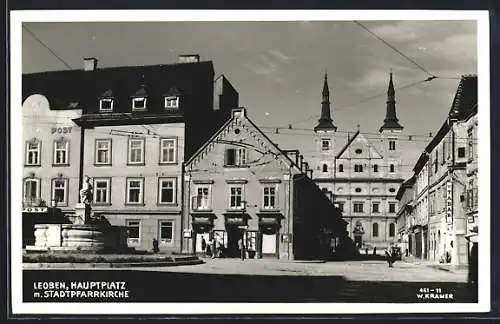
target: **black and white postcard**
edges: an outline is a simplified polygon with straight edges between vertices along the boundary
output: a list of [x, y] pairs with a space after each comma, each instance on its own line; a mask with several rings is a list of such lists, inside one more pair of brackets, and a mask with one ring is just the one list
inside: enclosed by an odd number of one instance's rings
[[252, 11], [153, 10], [81, 11], [11, 11], [10, 201], [11, 295], [13, 314], [161, 314], [166, 315], [255, 314], [473, 313], [490, 311], [490, 187], [489, 20], [488, 11]]

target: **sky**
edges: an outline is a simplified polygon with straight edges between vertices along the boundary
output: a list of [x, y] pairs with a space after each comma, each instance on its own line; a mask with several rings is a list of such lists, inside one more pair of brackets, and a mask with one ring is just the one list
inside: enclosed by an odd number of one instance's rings
[[[306, 156], [313, 154], [314, 136], [313, 130], [321, 112], [321, 94], [325, 70], [328, 75], [332, 118], [339, 131], [336, 146], [337, 152], [347, 142], [347, 131], [354, 133], [358, 128], [373, 142], [386, 114], [386, 93], [391, 69], [396, 90], [396, 110], [400, 123], [404, 128], [400, 147], [402, 151], [402, 164], [406, 170], [406, 176], [431, 138], [417, 135], [435, 134], [446, 118], [461, 75], [477, 73], [477, 27], [475, 21], [363, 21], [361, 26], [352, 21], [241, 22], [180, 22], [24, 23], [22, 37], [23, 53], [22, 57], [23, 73], [59, 70], [83, 69], [83, 57], [97, 57], [101, 67], [168, 64], [175, 63], [179, 54], [199, 54], [202, 60], [213, 60], [216, 75], [224, 74], [238, 91], [240, 96], [240, 106], [246, 107], [250, 118], [258, 125], [283, 149], [298, 149]], [[402, 86], [427, 79], [429, 75], [426, 71], [439, 78], [398, 90]], [[382, 38], [386, 43], [377, 38], [366, 29]], [[400, 53], [417, 63], [419, 67]]]

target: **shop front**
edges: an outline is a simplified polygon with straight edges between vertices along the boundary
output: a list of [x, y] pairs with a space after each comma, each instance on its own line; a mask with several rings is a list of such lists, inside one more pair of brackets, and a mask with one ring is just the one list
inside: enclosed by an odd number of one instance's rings
[[279, 258], [279, 236], [281, 225], [281, 220], [283, 219], [283, 215], [280, 213], [267, 212], [269, 213], [258, 213], [259, 221], [259, 231], [258, 242], [257, 253], [259, 257], [264, 258], [268, 257], [273, 258]]
[[225, 218], [225, 252], [225, 257], [235, 258], [240, 256], [240, 251], [239, 247], [238, 242], [241, 238], [246, 244], [247, 251], [255, 251], [255, 245], [249, 245], [247, 232], [248, 228], [248, 220], [250, 217], [247, 213], [243, 212], [229, 212], [223, 214]]
[[201, 212], [199, 213], [191, 213], [192, 220], [193, 238], [193, 254], [201, 254], [206, 252], [202, 248], [202, 239], [204, 239], [207, 245], [213, 231], [214, 225], [214, 219], [218, 218], [212, 213], [205, 213]]

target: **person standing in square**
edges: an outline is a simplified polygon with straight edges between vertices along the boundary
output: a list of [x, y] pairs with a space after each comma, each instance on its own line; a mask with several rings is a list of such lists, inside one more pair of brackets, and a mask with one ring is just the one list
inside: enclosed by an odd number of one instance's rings
[[245, 255], [246, 251], [245, 250], [245, 246], [243, 242], [243, 240], [241, 237], [238, 242], [238, 246], [240, 251], [241, 260], [244, 260], [245, 259]]

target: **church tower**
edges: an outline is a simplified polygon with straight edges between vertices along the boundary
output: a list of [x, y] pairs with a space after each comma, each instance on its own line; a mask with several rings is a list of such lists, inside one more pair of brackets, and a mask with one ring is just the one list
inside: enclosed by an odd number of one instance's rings
[[386, 111], [386, 116], [384, 120], [384, 124], [380, 127], [379, 131], [381, 135], [384, 155], [388, 162], [386, 173], [389, 177], [398, 177], [401, 175], [400, 158], [398, 143], [398, 138], [404, 127], [399, 124], [399, 121], [396, 115], [396, 108], [395, 93], [393, 81], [393, 76], [391, 71], [387, 94]]
[[316, 149], [318, 153], [316, 159], [315, 178], [333, 178], [335, 165], [334, 145], [335, 135], [337, 128], [333, 123], [330, 112], [330, 93], [328, 83], [327, 75], [325, 72], [322, 94], [321, 111], [321, 115], [317, 125], [313, 128], [316, 135]]

